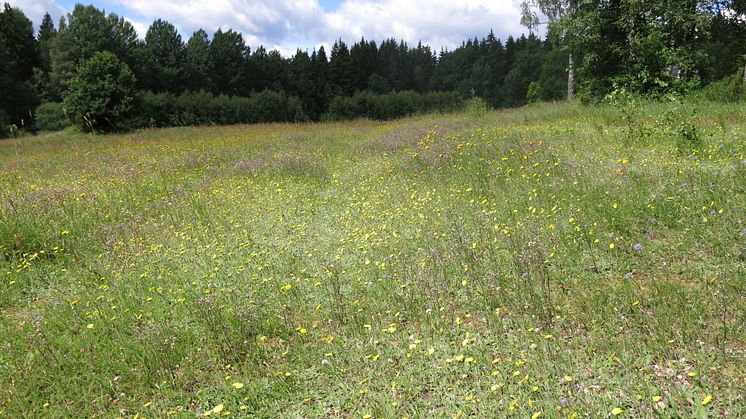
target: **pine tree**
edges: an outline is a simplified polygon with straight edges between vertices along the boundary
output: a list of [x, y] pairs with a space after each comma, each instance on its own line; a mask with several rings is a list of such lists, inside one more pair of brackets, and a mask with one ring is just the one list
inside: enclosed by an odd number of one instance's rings
[[9, 57], [9, 70], [13, 79], [19, 82], [29, 80], [33, 73], [33, 68], [39, 65], [39, 56], [38, 43], [34, 35], [33, 24], [20, 9], [14, 8], [5, 2], [3, 11], [0, 14], [0, 35], [4, 38]]
[[212, 84], [210, 76], [211, 63], [210, 62], [210, 42], [207, 33], [202, 29], [195, 31], [188, 41], [185, 48], [185, 58], [186, 62], [185, 67], [186, 77], [186, 81], [185, 85], [188, 90], [195, 91], [205, 90], [208, 91], [212, 90]]
[[52, 83], [58, 85], [61, 92], [65, 91], [75, 74], [80, 63], [92, 57], [96, 52], [107, 51], [111, 52], [130, 67], [136, 76], [141, 76], [142, 59], [139, 53], [139, 44], [136, 31], [130, 23], [114, 14], [105, 15], [102, 11], [92, 6], [85, 6], [77, 4], [73, 10], [67, 17], [67, 25], [61, 20], [57, 34], [51, 43], [50, 55]]
[[145, 71], [143, 84], [146, 88], [155, 92], [170, 92], [178, 94], [185, 90], [184, 80], [186, 61], [186, 56], [184, 44], [175, 27], [167, 21], [157, 19], [149, 28], [145, 37], [144, 52], [144, 60]]
[[232, 30], [224, 31], [219, 29], [213, 36], [212, 42], [210, 44], [210, 58], [211, 70], [210, 72], [213, 83], [214, 93], [218, 94], [235, 95], [239, 95], [242, 90], [243, 81], [242, 78], [242, 72], [245, 67], [246, 56], [249, 52], [245, 44], [241, 34]]
[[32, 22], [26, 17], [20, 9], [13, 8], [5, 2], [3, 9], [0, 13], [0, 56], [1, 60], [0, 71], [0, 110], [7, 114], [11, 123], [21, 126], [30, 126], [32, 111], [38, 103], [38, 99], [31, 88], [30, 80], [33, 74], [33, 68], [39, 65], [39, 57], [38, 44], [34, 34]]

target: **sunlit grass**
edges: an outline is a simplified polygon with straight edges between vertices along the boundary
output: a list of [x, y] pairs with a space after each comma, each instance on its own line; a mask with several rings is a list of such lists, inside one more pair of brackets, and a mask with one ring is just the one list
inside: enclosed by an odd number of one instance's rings
[[433, 115], [390, 122], [178, 128], [102, 137], [70, 133], [0, 143], [0, 416], [73, 417], [245, 416], [250, 417], [667, 417], [746, 416], [745, 307], [746, 250], [746, 110], [743, 105], [697, 105], [693, 122], [701, 142], [696, 149], [682, 149], [674, 126], [682, 104], [649, 104], [635, 110], [635, 121], [646, 133], [634, 136], [617, 108], [556, 104], [478, 115]]

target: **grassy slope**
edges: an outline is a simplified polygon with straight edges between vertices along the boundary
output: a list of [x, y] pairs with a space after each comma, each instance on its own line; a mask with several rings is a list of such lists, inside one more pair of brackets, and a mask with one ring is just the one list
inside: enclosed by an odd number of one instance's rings
[[195, 416], [222, 405], [222, 414], [273, 417], [440, 417], [517, 415], [523, 417], [609, 416], [613, 409], [628, 417], [746, 415], [745, 303], [746, 251], [746, 108], [711, 105], [698, 106], [697, 134], [705, 143], [695, 155], [674, 149], [686, 144], [676, 127], [690, 115], [678, 105], [646, 105], [636, 112], [632, 135], [615, 108], [545, 105], [481, 116], [430, 116], [391, 122], [182, 128], [98, 137], [62, 133], [0, 144], [0, 416]]

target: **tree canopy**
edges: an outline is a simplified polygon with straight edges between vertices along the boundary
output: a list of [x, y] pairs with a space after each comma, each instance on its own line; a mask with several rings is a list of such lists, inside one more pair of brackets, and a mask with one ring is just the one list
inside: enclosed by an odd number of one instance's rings
[[[77, 5], [55, 25], [48, 13], [42, 18], [35, 36], [33, 24], [21, 10], [5, 4], [0, 14], [0, 82], [2, 119], [18, 126], [33, 126], [34, 108], [43, 102], [60, 102], [73, 95], [81, 95], [72, 81], [80, 79], [81, 66], [99, 53], [108, 52], [107, 63], [114, 57], [134, 78], [135, 97], [145, 92], [178, 96], [203, 91], [219, 96], [247, 97], [269, 90], [299, 99], [304, 116], [316, 120], [325, 118], [335, 97], [352, 97], [365, 91], [380, 95], [411, 91], [423, 94], [431, 92], [453, 92], [464, 98], [479, 96], [493, 107], [520, 106], [531, 100], [559, 100], [579, 92], [584, 100], [596, 100], [617, 89], [654, 96], [670, 93], [683, 94], [711, 82], [738, 74], [746, 84], [746, 0], [650, 0], [613, 0], [601, 2], [574, 0], [527, 0], [522, 3], [522, 22], [530, 33], [500, 40], [490, 31], [485, 37], [465, 39], [457, 48], [437, 52], [419, 42], [415, 45], [391, 38], [376, 41], [364, 38], [352, 43], [337, 38], [330, 50], [297, 51], [291, 58], [259, 45], [247, 45], [242, 34], [231, 29], [218, 29], [212, 35], [200, 28], [185, 41], [174, 25], [160, 18], [153, 22], [141, 40], [127, 19], [91, 6]], [[535, 36], [539, 25], [546, 25], [546, 39]]]

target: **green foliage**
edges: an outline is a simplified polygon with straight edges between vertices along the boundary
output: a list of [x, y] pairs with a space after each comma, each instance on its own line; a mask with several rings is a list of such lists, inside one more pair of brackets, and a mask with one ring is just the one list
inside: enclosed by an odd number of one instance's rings
[[38, 36], [39, 52], [39, 62], [41, 70], [45, 72], [49, 72], [51, 68], [51, 60], [50, 51], [52, 47], [51, 44], [57, 33], [51, 17], [49, 13], [45, 13], [39, 28]]
[[480, 97], [475, 95], [475, 92], [471, 91], [471, 98], [467, 102], [465, 107], [468, 114], [474, 119], [480, 118], [485, 115], [488, 110], [488, 105], [485, 100]]
[[731, 103], [746, 100], [746, 87], [742, 79], [741, 74], [737, 74], [709, 84], [696, 94], [696, 96], [712, 102], [721, 103]]
[[142, 92], [137, 97], [135, 109], [137, 114], [133, 123], [134, 127], [158, 127], [218, 124], [260, 123], [277, 122], [300, 122], [306, 120], [301, 103], [298, 99], [280, 92], [265, 91], [254, 94], [249, 97], [234, 97], [223, 95], [215, 96], [205, 91], [190, 92], [177, 96], [167, 93]]
[[96, 52], [92, 58], [83, 62], [79, 67], [77, 73], [70, 86], [69, 92], [64, 101], [64, 105], [75, 124], [87, 131], [112, 131], [126, 127], [128, 118], [132, 107], [135, 79], [127, 64], [122, 62], [113, 54], [109, 52]]
[[346, 96], [352, 95], [355, 89], [356, 84], [353, 63], [350, 57], [350, 52], [345, 42], [340, 39], [332, 45], [330, 60], [330, 70], [332, 78], [338, 88], [338, 94]]
[[527, 103], [534, 103], [539, 101], [542, 95], [542, 91], [541, 84], [537, 81], [533, 81], [528, 85], [527, 98], [526, 97]]
[[34, 115], [35, 117], [34, 121], [36, 129], [40, 131], [58, 131], [70, 126], [71, 122], [66, 113], [62, 103], [46, 102], [48, 103], [42, 103], [36, 110]]
[[129, 67], [131, 71], [140, 73], [141, 62], [136, 31], [130, 23], [122, 18], [112, 13], [107, 16], [100, 10], [92, 6], [84, 6], [77, 3], [72, 12], [67, 15], [67, 25], [59, 28], [57, 34], [51, 44], [50, 58], [51, 64], [51, 78], [54, 86], [58, 86], [60, 96], [65, 94], [81, 63], [91, 58], [98, 52], [107, 51], [115, 55]]
[[10, 119], [7, 113], [2, 109], [0, 109], [0, 138], [5, 138], [9, 136], [10, 130]]
[[186, 60], [185, 46], [175, 27], [171, 24], [158, 18], [149, 28], [145, 36], [145, 43], [143, 49], [144, 70], [141, 83], [144, 88], [156, 92], [168, 91], [174, 93], [183, 91]]
[[624, 145], [643, 144], [650, 138], [652, 132], [652, 128], [645, 118], [642, 107], [644, 100], [637, 94], [632, 93], [622, 87], [614, 90], [604, 98], [604, 102], [613, 106], [620, 112], [622, 122], [623, 141]]
[[12, 7], [6, 2], [1, 13], [0, 11], [0, 36], [3, 40], [4, 46], [7, 52], [7, 60], [8, 67], [6, 70], [14, 80], [21, 81], [25, 81], [31, 78], [33, 67], [39, 66], [38, 43], [34, 37], [34, 33], [33, 24], [20, 9]]
[[188, 41], [185, 48], [185, 55], [186, 65], [185, 72], [186, 74], [185, 87], [189, 91], [212, 90], [210, 75], [211, 68], [210, 55], [210, 44], [207, 33], [201, 29], [194, 32]]
[[705, 60], [699, 66], [700, 75], [705, 83], [723, 79], [733, 74], [743, 70], [746, 58], [746, 42], [742, 41], [746, 38], [746, 19], [742, 16], [746, 15], [746, 11], [741, 10], [740, 13], [723, 12], [715, 14], [710, 25], [711, 36], [702, 40], [702, 46], [705, 56]]
[[674, 96], [668, 96], [668, 105], [665, 111], [655, 118], [651, 118], [648, 112], [649, 100], [644, 96], [631, 93], [622, 87], [615, 90], [605, 98], [604, 102], [613, 106], [618, 110], [621, 116], [623, 137], [623, 143], [627, 146], [646, 144], [651, 141], [659, 138], [670, 143], [680, 154], [689, 155], [697, 155], [705, 144], [697, 125], [697, 115], [696, 108]]
[[662, 115], [662, 129], [672, 135], [676, 140], [675, 146], [678, 152], [685, 155], [697, 155], [702, 151], [705, 144], [695, 122], [697, 118], [697, 112], [695, 108], [683, 103], [677, 102]]
[[384, 94], [389, 93], [391, 89], [387, 82], [385, 78], [379, 74], [375, 73], [369, 77], [367, 85], [369, 90], [376, 94]]
[[457, 94], [449, 92], [430, 92], [422, 94], [412, 91], [395, 92], [387, 94], [376, 94], [369, 91], [357, 92], [350, 97], [344, 96], [337, 96], [330, 103], [325, 119], [334, 120], [343, 120], [361, 118], [366, 118], [376, 120], [390, 120], [420, 113], [437, 112], [450, 112], [461, 109], [463, 105], [463, 99]]
[[540, 76], [545, 53], [541, 47], [541, 41], [533, 35], [525, 40], [519, 52], [515, 56], [515, 61], [505, 79], [505, 96], [503, 105], [512, 107], [525, 105], [529, 86], [533, 81], [537, 81]]
[[[17, 126], [27, 126], [38, 102], [62, 102], [81, 63], [98, 52], [109, 51], [128, 66], [136, 80], [135, 89], [176, 94], [206, 90], [216, 96], [247, 97], [266, 90], [284, 93], [301, 101], [305, 117], [318, 121], [324, 115], [376, 115], [376, 119], [410, 114], [420, 99], [406, 95], [392, 96], [385, 105], [372, 105], [364, 94], [353, 100], [353, 93], [368, 90], [380, 96], [392, 92], [453, 92], [465, 98], [474, 90], [491, 107], [518, 107], [528, 102], [561, 100], [574, 92], [586, 103], [595, 103], [619, 87], [648, 98], [668, 100], [670, 95], [683, 96], [698, 91], [703, 83], [710, 83], [706, 99], [735, 100], [741, 95], [739, 84], [711, 83], [744, 68], [746, 53], [743, 1], [687, 0], [682, 2], [625, 0], [602, 2], [570, 0], [526, 0], [522, 5], [522, 22], [533, 31], [528, 36], [508, 37], [504, 45], [491, 30], [487, 37], [468, 39], [457, 48], [437, 54], [421, 42], [415, 46], [396, 39], [384, 39], [380, 44], [363, 38], [349, 45], [340, 38], [334, 42], [329, 60], [323, 47], [311, 53], [299, 50], [291, 59], [260, 45], [250, 49], [239, 32], [219, 29], [211, 40], [204, 30], [195, 31], [185, 46], [175, 26], [161, 19], [154, 21], [141, 43], [132, 25], [122, 17], [91, 6], [76, 5], [56, 28], [49, 15], [44, 15], [36, 40], [33, 35], [33, 26], [20, 10], [5, 6], [0, 14], [0, 93], [0, 106]], [[547, 22], [547, 38], [542, 40], [533, 34], [534, 28]], [[337, 100], [330, 111], [331, 100], [339, 95], [349, 98]], [[569, 89], [571, 80], [577, 80], [576, 89]]]
[[232, 30], [224, 31], [219, 29], [214, 35], [210, 45], [210, 75], [213, 85], [213, 92], [217, 94], [238, 95], [243, 92], [243, 72], [245, 64], [247, 49], [241, 33]]
[[538, 85], [538, 96], [537, 100], [546, 101], [555, 101], [562, 100], [567, 98], [568, 71], [568, 52], [559, 48], [552, 48], [544, 57], [544, 61], [542, 65], [539, 77], [537, 81]]
[[573, 24], [580, 28], [583, 35], [573, 43], [573, 52], [583, 59], [578, 70], [582, 77], [581, 84], [588, 94], [597, 97], [602, 97], [617, 87], [623, 87], [632, 92], [661, 97], [669, 93], [686, 94], [699, 85], [701, 69], [708, 59], [702, 43], [710, 37], [710, 24], [713, 17], [707, 1], [688, 0], [679, 2], [663, 1], [644, 2], [627, 0], [619, 2], [582, 2], [575, 12], [564, 19], [566, 24]]
[[38, 99], [32, 90], [30, 80], [33, 74], [33, 68], [39, 64], [38, 49], [38, 44], [33, 35], [33, 27], [31, 22], [20, 9], [14, 8], [5, 2], [3, 9], [0, 13], [0, 110], [4, 110], [13, 125], [22, 127], [27, 126], [31, 121], [30, 114], [38, 103]]

